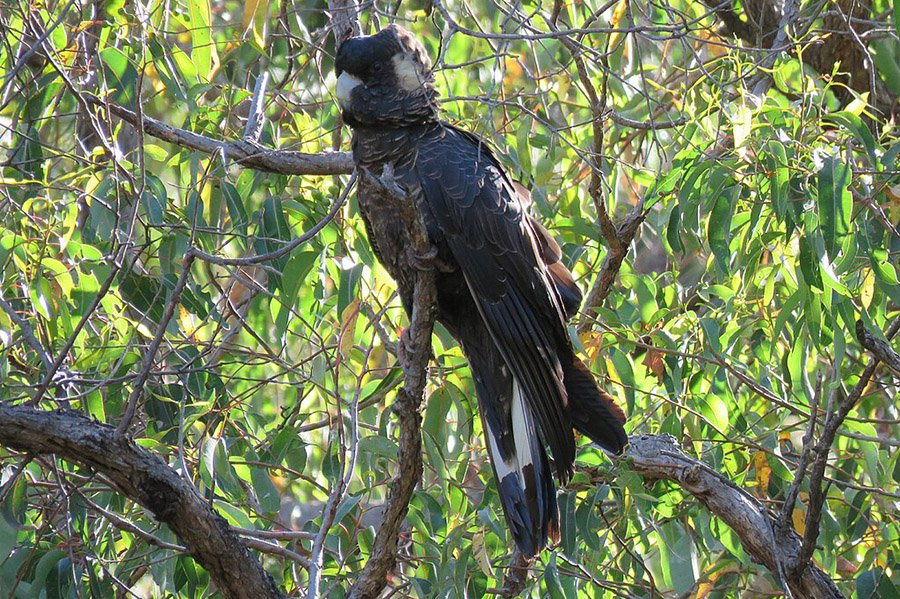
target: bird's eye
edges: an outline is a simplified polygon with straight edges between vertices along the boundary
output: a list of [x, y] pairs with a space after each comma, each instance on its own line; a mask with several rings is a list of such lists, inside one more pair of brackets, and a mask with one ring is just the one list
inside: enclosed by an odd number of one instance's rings
[[379, 62], [374, 64], [370, 67], [370, 71], [375, 74], [381, 73], [383, 71], [384, 65], [384, 64]]

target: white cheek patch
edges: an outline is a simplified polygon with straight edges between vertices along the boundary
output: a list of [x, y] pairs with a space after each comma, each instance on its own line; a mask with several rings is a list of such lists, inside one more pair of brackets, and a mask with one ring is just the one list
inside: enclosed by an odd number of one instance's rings
[[419, 65], [414, 60], [411, 54], [402, 53], [393, 56], [391, 60], [395, 75], [397, 79], [398, 86], [406, 92], [415, 92], [421, 89], [424, 83], [424, 78]]
[[344, 71], [339, 77], [337, 81], [335, 90], [339, 103], [343, 106], [349, 105], [351, 98], [351, 93], [357, 86], [362, 85], [362, 81], [358, 78]]

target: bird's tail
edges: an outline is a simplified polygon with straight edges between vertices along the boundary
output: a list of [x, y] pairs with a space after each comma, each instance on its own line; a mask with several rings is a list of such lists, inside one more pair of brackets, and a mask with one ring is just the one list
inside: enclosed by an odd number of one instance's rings
[[[508, 396], [497, 398], [499, 405], [511, 406], [505, 422], [496, 422], [489, 410], [481, 409], [482, 419], [499, 494], [508, 525], [519, 551], [528, 558], [536, 555], [545, 547], [548, 538], [559, 541], [559, 515], [553, 478], [547, 455], [537, 432], [532, 413], [520, 386], [513, 377], [508, 377], [506, 388], [500, 391]], [[483, 403], [492, 399], [484, 398]]]
[[627, 436], [623, 426], [626, 420], [625, 414], [609, 394], [599, 388], [587, 367], [573, 354], [571, 360], [563, 360], [564, 381], [568, 398], [568, 409], [573, 426], [603, 448], [615, 454], [620, 454], [627, 442]]

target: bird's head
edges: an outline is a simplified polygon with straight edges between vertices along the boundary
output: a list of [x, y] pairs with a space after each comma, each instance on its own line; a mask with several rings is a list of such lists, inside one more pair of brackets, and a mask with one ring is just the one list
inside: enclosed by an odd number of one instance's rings
[[339, 104], [344, 111], [345, 120], [352, 125], [383, 124], [401, 121], [406, 124], [422, 121], [424, 116], [436, 116], [435, 93], [430, 61], [424, 48], [408, 30], [393, 24], [373, 35], [353, 37], [342, 43], [338, 50], [335, 63], [337, 78], [336, 93]]

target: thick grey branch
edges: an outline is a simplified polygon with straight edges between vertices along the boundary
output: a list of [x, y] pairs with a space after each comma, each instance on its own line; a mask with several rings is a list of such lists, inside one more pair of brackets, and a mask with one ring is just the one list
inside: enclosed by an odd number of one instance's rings
[[79, 414], [62, 411], [43, 411], [21, 406], [12, 406], [0, 403], [0, 445], [31, 454], [52, 454], [101, 473], [124, 495], [146, 508], [175, 532], [194, 557], [208, 572], [223, 596], [230, 599], [257, 599], [282, 597], [274, 582], [223, 518], [213, 511], [202, 497], [160, 458], [138, 446], [129, 438], [117, 435], [114, 427], [90, 420]]
[[[674, 438], [668, 435], [644, 435], [631, 438], [626, 454], [634, 470], [649, 480], [670, 480], [680, 485], [682, 489], [696, 497], [703, 505], [724, 522], [738, 535], [745, 550], [756, 561], [764, 565], [778, 578], [779, 565], [783, 565], [787, 572], [793, 572], [801, 545], [800, 536], [789, 530], [777, 543], [774, 534], [775, 520], [768, 511], [757, 499], [705, 464], [687, 455], [678, 447]], [[834, 599], [844, 597], [829, 576], [812, 563], [796, 576], [789, 577], [787, 581], [794, 596], [816, 599]]]
[[347, 39], [352, 36], [359, 35], [360, 31], [359, 19], [360, 11], [359, 5], [353, 0], [328, 0], [328, 9], [331, 17], [330, 22], [336, 45], [338, 45]]

